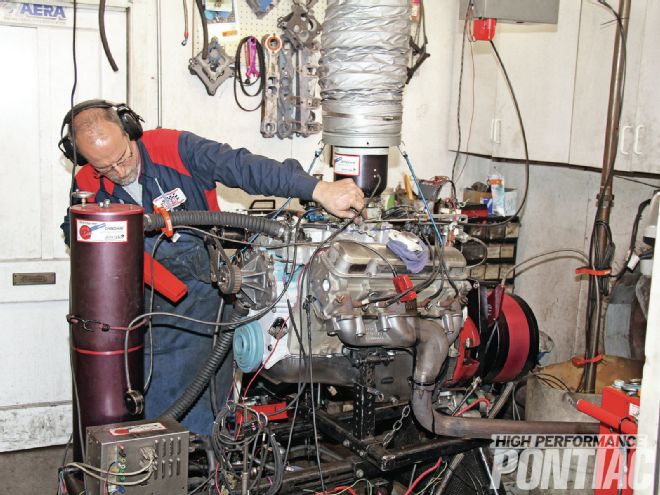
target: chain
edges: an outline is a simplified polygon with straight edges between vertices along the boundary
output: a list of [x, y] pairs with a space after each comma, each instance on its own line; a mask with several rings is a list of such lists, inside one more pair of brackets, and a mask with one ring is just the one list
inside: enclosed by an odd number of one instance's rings
[[395, 434], [401, 429], [403, 425], [403, 421], [409, 416], [411, 410], [410, 405], [406, 405], [402, 411], [401, 417], [395, 421], [392, 430], [387, 433], [384, 438], [383, 443], [383, 447], [387, 448], [387, 447], [392, 440]]

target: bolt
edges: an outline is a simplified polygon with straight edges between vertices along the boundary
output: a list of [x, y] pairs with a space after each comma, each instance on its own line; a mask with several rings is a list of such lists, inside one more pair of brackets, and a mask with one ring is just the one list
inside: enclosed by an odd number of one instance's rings
[[357, 478], [363, 478], [365, 473], [364, 472], [362, 469], [357, 469], [355, 473], [355, 474]]
[[366, 456], [366, 452], [364, 450], [360, 450], [358, 453], [358, 454], [360, 457], [364, 457]]
[[345, 439], [342, 443], [343, 446], [349, 448], [350, 446], [351, 445], [349, 440]]

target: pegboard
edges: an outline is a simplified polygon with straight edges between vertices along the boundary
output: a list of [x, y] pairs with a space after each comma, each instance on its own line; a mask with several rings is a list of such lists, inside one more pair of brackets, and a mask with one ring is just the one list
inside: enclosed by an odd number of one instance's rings
[[[293, 0], [280, 0], [277, 6], [260, 19], [256, 16], [245, 0], [233, 0], [236, 11], [236, 15], [238, 23], [238, 36], [228, 41], [223, 41], [221, 35], [224, 25], [208, 23], [209, 41], [213, 36], [217, 36], [228, 55], [234, 56], [239, 42], [243, 37], [253, 35], [260, 41], [264, 35], [275, 33], [281, 36], [282, 32], [277, 26], [278, 19], [289, 14], [292, 10]], [[194, 1], [188, 2], [189, 16], [192, 20], [191, 32], [192, 40], [192, 56], [196, 55], [201, 49], [203, 45], [201, 21]], [[322, 24], [324, 18], [327, 0], [319, 0], [312, 8], [313, 16]], [[304, 4], [304, 0], [300, 0], [298, 3]], [[320, 41], [320, 36], [316, 39]]]

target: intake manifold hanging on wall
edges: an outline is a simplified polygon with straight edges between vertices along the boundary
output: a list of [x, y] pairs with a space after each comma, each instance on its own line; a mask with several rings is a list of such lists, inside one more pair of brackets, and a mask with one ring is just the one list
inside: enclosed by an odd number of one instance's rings
[[323, 141], [330, 145], [365, 148], [397, 146], [401, 141], [402, 98], [409, 52], [410, 14], [410, 0], [328, 0], [323, 28], [320, 66], [319, 70], [323, 113]]

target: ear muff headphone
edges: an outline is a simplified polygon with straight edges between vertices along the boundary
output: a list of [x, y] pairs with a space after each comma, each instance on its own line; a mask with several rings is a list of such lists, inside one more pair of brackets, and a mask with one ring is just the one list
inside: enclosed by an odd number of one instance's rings
[[[85, 110], [93, 108], [99, 108], [114, 109], [122, 124], [123, 129], [132, 141], [139, 139], [143, 133], [143, 129], [140, 122], [144, 120], [124, 103], [116, 104], [103, 100], [96, 99], [84, 101], [76, 105], [67, 113], [62, 122], [61, 133], [62, 137], [58, 145], [64, 156], [73, 162], [74, 160], [74, 144], [71, 137], [70, 128], [72, 122], [73, 116]], [[78, 150], [76, 156], [76, 165], [82, 166], [89, 162]], [[67, 126], [67, 132], [64, 136], [64, 130]]]

